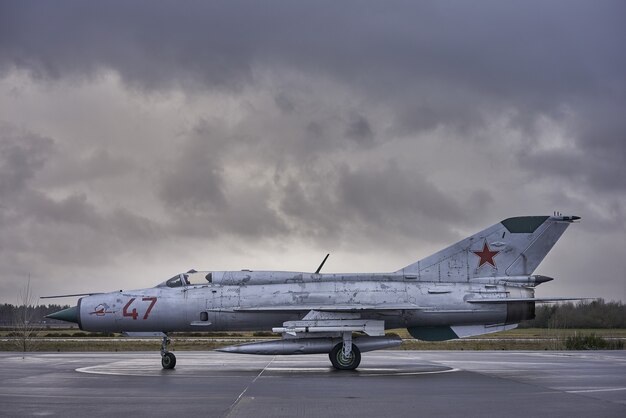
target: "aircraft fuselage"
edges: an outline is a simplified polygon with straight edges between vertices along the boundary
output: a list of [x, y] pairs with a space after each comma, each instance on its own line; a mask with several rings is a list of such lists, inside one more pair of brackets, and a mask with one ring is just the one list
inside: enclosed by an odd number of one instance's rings
[[212, 272], [214, 283], [176, 287], [159, 287], [94, 295], [81, 298], [79, 308], [81, 329], [91, 331], [124, 332], [217, 331], [264, 330], [291, 320], [298, 320], [312, 310], [341, 310], [360, 313], [361, 318], [385, 320], [385, 329], [450, 325], [495, 324], [515, 323], [527, 318], [513, 316], [506, 303], [485, 305], [466, 302], [484, 297], [520, 298], [533, 296], [534, 292], [531, 288], [499, 284], [420, 282], [402, 275], [384, 274], [362, 274], [346, 275], [281, 272]]

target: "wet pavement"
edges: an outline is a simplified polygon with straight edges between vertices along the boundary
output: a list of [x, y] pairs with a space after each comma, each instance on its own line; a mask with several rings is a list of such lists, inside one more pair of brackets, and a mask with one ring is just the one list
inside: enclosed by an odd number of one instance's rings
[[327, 355], [288, 356], [257, 356], [210, 352], [176, 352], [177, 365], [175, 370], [162, 370], [158, 352], [83, 353], [33, 353], [22, 357], [21, 353], [0, 353], [3, 368], [0, 372], [0, 416], [111, 416], [302, 417], [336, 416], [391, 417], [436, 415], [450, 417], [576, 417], [580, 416], [611, 417], [626, 417], [626, 351], [559, 352], [543, 351], [398, 351], [386, 350], [364, 354], [358, 371], [337, 371], [331, 368]]

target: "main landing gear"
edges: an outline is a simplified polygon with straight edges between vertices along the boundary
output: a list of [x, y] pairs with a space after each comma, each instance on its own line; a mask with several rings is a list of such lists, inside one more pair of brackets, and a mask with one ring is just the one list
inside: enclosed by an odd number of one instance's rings
[[176, 364], [176, 359], [175, 355], [167, 350], [167, 346], [170, 342], [170, 339], [165, 335], [162, 340], [161, 351], [161, 357], [162, 357], [161, 361], [163, 369], [173, 369]]
[[361, 354], [359, 349], [356, 345], [352, 343], [352, 336], [351, 332], [343, 332], [343, 342], [336, 344], [329, 354], [330, 361], [335, 369], [342, 370], [354, 370], [359, 366], [361, 359]]

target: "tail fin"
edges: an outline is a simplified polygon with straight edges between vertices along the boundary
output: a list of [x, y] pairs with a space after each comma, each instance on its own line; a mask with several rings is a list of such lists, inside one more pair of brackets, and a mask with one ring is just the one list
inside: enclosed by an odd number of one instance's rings
[[436, 253], [398, 271], [408, 275], [414, 276], [423, 281], [444, 281], [459, 282], [478, 277], [517, 276], [531, 275], [570, 224], [581, 218], [577, 216], [525, 216], [509, 218]]

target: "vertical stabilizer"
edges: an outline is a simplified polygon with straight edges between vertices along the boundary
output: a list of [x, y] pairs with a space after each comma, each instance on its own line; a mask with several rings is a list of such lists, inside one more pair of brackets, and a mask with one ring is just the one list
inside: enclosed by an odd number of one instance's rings
[[517, 276], [531, 275], [570, 224], [580, 218], [576, 216], [525, 216], [509, 218], [430, 256], [399, 270], [407, 275], [412, 275], [423, 281], [446, 281], [459, 282], [478, 277]]

